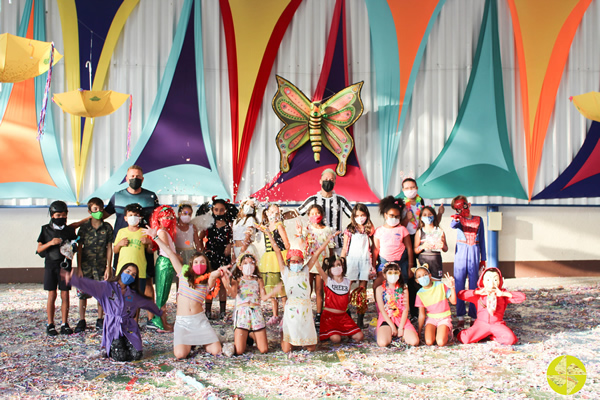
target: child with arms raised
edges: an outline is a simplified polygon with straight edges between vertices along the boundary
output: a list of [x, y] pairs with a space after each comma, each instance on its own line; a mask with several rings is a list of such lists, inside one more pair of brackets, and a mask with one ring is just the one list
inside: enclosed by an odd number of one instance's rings
[[415, 273], [415, 278], [422, 287], [418, 292], [415, 304], [419, 309], [419, 333], [421, 333], [424, 325], [425, 327], [425, 341], [427, 345], [432, 345], [437, 343], [438, 346], [445, 346], [452, 337], [452, 330], [451, 311], [448, 302], [448, 298], [453, 305], [456, 304], [456, 294], [454, 278], [446, 273], [446, 278], [450, 284], [450, 288], [441, 282], [432, 280], [426, 264], [416, 268]]

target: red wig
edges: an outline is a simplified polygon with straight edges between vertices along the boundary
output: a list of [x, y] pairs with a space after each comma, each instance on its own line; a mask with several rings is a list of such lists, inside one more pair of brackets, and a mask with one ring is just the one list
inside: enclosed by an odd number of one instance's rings
[[[161, 205], [156, 208], [153, 212], [150, 219], [150, 227], [157, 230], [162, 229], [168, 233], [173, 241], [175, 237], [176, 227], [176, 216], [175, 212], [171, 206], [165, 205]], [[161, 225], [161, 220], [166, 218], [171, 222], [168, 224]]]

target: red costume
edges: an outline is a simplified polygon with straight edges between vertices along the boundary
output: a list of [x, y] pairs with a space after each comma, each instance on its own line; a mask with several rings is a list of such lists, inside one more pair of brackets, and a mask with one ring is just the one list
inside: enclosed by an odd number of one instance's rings
[[[503, 288], [503, 279], [500, 270], [496, 268], [486, 268], [480, 276], [477, 285], [479, 290], [484, 289], [484, 275], [489, 272], [494, 272], [498, 274], [499, 280], [498, 288], [504, 293], [510, 293], [511, 297], [499, 296], [494, 296], [496, 300], [487, 298], [490, 296], [479, 294], [475, 294], [475, 290], [463, 290], [458, 293], [458, 297], [462, 300], [469, 302], [475, 305], [477, 312], [477, 318], [474, 323], [469, 329], [459, 332], [457, 336], [458, 341], [464, 344], [477, 342], [491, 335], [491, 339], [501, 344], [510, 345], [516, 344], [519, 341], [510, 328], [507, 327], [503, 319], [506, 307], [510, 303], [522, 303], [526, 298], [525, 294], [520, 292], [509, 292]], [[495, 302], [495, 309], [490, 313], [488, 305], [494, 305]]]

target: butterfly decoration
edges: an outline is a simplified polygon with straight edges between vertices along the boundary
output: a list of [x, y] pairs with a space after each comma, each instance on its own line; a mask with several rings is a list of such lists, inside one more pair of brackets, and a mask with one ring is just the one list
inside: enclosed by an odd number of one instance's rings
[[357, 83], [347, 87], [327, 99], [320, 102], [311, 102], [294, 84], [277, 75], [278, 89], [272, 101], [272, 107], [279, 118], [285, 125], [276, 136], [276, 144], [280, 154], [280, 168], [282, 172], [288, 172], [290, 168], [289, 157], [310, 140], [316, 164], [320, 162], [320, 153], [323, 145], [339, 160], [336, 172], [339, 176], [344, 176], [346, 172], [346, 164], [354, 146], [354, 141], [347, 128], [354, 124], [362, 114], [364, 109], [360, 94], [363, 82]]

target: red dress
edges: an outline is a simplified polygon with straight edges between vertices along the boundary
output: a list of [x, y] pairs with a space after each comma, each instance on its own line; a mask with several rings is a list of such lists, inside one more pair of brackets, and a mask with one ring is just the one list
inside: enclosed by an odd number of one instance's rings
[[324, 290], [325, 292], [325, 308], [344, 311], [340, 313], [335, 313], [324, 309], [321, 315], [320, 323], [319, 338], [322, 341], [327, 339], [334, 335], [345, 336], [352, 336], [361, 331], [357, 325], [346, 312], [349, 303], [350, 285], [350, 280], [346, 277], [340, 284], [330, 277]]

